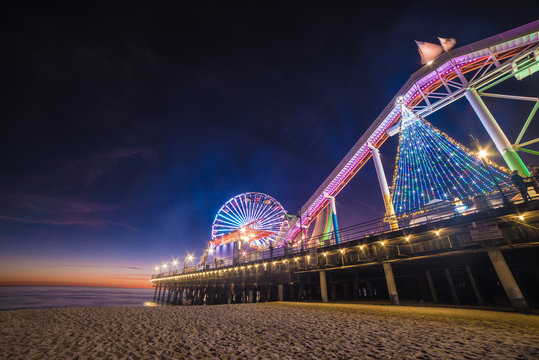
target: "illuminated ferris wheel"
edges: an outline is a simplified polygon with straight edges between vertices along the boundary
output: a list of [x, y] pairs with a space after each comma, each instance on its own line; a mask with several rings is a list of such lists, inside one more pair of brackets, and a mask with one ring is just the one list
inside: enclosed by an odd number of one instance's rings
[[249, 192], [235, 196], [223, 205], [218, 212], [212, 226], [212, 243], [216, 246], [233, 241], [242, 240], [247, 240], [255, 247], [264, 247], [276, 241], [286, 224], [286, 212], [278, 201], [266, 194], [255, 192]]

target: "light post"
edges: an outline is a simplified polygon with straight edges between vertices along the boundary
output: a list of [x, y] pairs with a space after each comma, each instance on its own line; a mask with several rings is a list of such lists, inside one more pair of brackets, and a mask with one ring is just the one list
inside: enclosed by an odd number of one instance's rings
[[165, 269], [166, 271], [167, 266], [166, 262], [165, 264], [164, 262], [161, 267], [162, 269], [162, 273], [164, 274]]
[[509, 204], [509, 200], [508, 199], [502, 190], [499, 184], [496, 179], [487, 163], [486, 164], [485, 160], [487, 156], [488, 155], [486, 150], [482, 149], [477, 138], [472, 135], [470, 135], [472, 142], [476, 147], [478, 151], [479, 158], [484, 168], [486, 169], [495, 185], [501, 195], [503, 204], [505, 206]]

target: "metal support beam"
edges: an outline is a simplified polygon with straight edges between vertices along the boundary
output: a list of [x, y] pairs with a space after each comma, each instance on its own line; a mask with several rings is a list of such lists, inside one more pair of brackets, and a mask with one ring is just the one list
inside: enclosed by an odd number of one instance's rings
[[330, 207], [333, 225], [334, 234], [335, 238], [336, 244], [340, 244], [340, 237], [338, 224], [337, 219], [336, 206], [335, 201], [335, 197], [328, 194], [324, 194], [324, 196], [330, 200]]
[[521, 146], [523, 147], [539, 142], [539, 138], [536, 138], [536, 139], [525, 142], [521, 144], [518, 144], [517, 149]]
[[480, 96], [484, 96], [489, 97], [507, 99], [514, 100], [518, 100], [535, 102], [539, 101], [539, 97], [531, 97], [512, 95], [501, 94], [489, 93], [482, 92], [481, 91]]
[[[539, 107], [539, 99], [535, 104], [526, 121], [523, 127], [518, 136], [514, 146], [518, 146], [519, 145], [522, 138], [530, 123], [532, 119]], [[520, 145], [522, 146], [524, 146], [525, 145]]]
[[474, 110], [494, 143], [496, 147], [511, 170], [517, 170], [522, 176], [529, 177], [529, 172], [517, 153], [514, 150], [511, 144], [502, 130], [488, 109], [479, 95], [476, 89], [470, 87], [465, 91], [465, 96]]
[[523, 148], [519, 148], [519, 152], [520, 151], [528, 153], [539, 156], [539, 152], [537, 151], [532, 150]]
[[426, 270], [426, 274], [427, 280], [433, 301], [436, 304], [438, 304], [438, 301], [436, 293], [432, 279], [430, 272], [427, 268]]
[[368, 145], [371, 150], [372, 156], [376, 171], [380, 187], [382, 194], [387, 215], [389, 219], [389, 223], [392, 230], [398, 230], [398, 224], [396, 221], [395, 213], [391, 199], [391, 196], [388, 185], [380, 155], [379, 150], [372, 145], [368, 144]]
[[321, 271], [319, 272], [320, 276], [320, 280], [321, 298], [322, 302], [323, 302], [327, 303], [328, 301], [327, 282], [326, 279], [326, 273], [325, 271]]
[[394, 277], [391, 264], [389, 263], [383, 263], [383, 267], [387, 284], [390, 301], [392, 305], [398, 305], [400, 304]]
[[471, 269], [467, 263], [465, 267], [470, 281], [470, 282], [474, 291], [474, 292], [478, 305], [483, 305], [483, 301], [480, 295], [478, 287], [472, 272]]
[[530, 309], [523, 295], [510, 270], [500, 250], [489, 250], [487, 253], [498, 276], [506, 294], [515, 310], [524, 313], [530, 313]]
[[452, 278], [450, 272], [450, 270], [446, 268], [444, 271], [449, 285], [450, 291], [454, 304], [460, 304]]

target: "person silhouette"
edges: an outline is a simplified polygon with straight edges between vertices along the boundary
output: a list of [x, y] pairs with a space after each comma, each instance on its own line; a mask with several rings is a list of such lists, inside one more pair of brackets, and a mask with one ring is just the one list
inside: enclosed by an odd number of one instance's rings
[[520, 191], [522, 198], [525, 202], [527, 202], [532, 199], [531, 198], [527, 191], [527, 185], [524, 181], [524, 177], [520, 176], [517, 170], [514, 170], [511, 174], [511, 181], [516, 188]]

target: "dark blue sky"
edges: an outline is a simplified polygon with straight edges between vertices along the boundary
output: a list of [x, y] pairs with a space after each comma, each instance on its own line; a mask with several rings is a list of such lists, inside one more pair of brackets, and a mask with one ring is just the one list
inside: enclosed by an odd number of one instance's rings
[[[4, 6], [0, 35], [2, 45], [0, 90], [1, 148], [0, 197], [0, 254], [12, 264], [36, 259], [93, 264], [122, 264], [150, 271], [151, 264], [205, 247], [216, 210], [233, 195], [248, 191], [261, 191], [278, 199], [288, 211], [294, 214], [323, 181], [414, 71], [421, 66], [414, 40], [435, 41], [437, 36], [456, 37], [458, 47], [536, 20], [534, 13], [491, 6], [428, 3], [422, 4], [374, 2], [367, 6], [354, 2], [335, 2], [319, 5], [308, 2], [196, 2], [108, 5], [53, 4]], [[384, 215], [372, 164], [368, 164], [337, 199], [342, 227]], [[485, 142], [489, 142], [472, 110], [462, 101], [427, 119], [462, 142], [471, 131]], [[528, 108], [491, 102], [493, 111], [513, 140], [519, 129]], [[390, 139], [382, 149], [387, 175], [391, 179], [397, 139]], [[538, 86], [512, 80], [505, 88], [536, 96]]]

